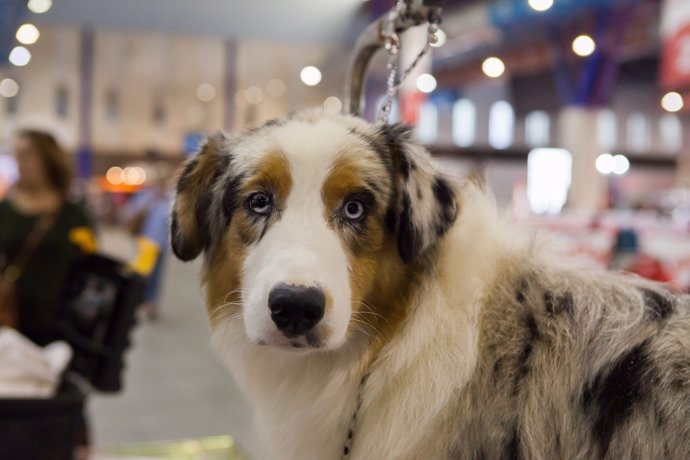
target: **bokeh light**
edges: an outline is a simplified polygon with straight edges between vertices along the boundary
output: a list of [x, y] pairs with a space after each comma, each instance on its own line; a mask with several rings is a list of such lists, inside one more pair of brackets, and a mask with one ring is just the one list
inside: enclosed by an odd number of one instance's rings
[[16, 39], [21, 43], [26, 45], [30, 45], [36, 43], [40, 37], [40, 33], [38, 29], [35, 25], [26, 23], [20, 26], [17, 30], [16, 35]]
[[491, 78], [497, 78], [501, 76], [505, 71], [505, 66], [504, 62], [500, 59], [496, 57], [489, 57], [483, 61], [482, 66], [482, 70], [484, 74]]
[[31, 54], [29, 50], [23, 46], [17, 46], [13, 48], [9, 55], [9, 61], [14, 65], [20, 67], [27, 65], [31, 59]]
[[302, 69], [300, 73], [300, 78], [303, 83], [308, 86], [314, 86], [319, 84], [322, 78], [321, 71], [317, 67], [311, 66], [307, 66]]
[[424, 93], [430, 93], [434, 91], [437, 86], [437, 82], [435, 78], [430, 74], [426, 73], [418, 76], [416, 82], [416, 86], [418, 90]]
[[19, 87], [18, 83], [14, 80], [10, 78], [6, 78], [0, 81], [0, 96], [7, 98], [11, 98], [16, 96], [19, 91]]
[[572, 45], [573, 52], [579, 56], [584, 57], [590, 56], [596, 49], [596, 44], [594, 40], [590, 36], [586, 35], [580, 35], [573, 40]]

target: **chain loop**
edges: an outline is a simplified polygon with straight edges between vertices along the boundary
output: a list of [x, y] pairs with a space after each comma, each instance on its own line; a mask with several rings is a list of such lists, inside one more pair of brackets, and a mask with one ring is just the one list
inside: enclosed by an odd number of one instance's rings
[[438, 43], [438, 35], [440, 18], [430, 17], [426, 43], [410, 65], [399, 76], [399, 52], [402, 45], [401, 41], [394, 29], [396, 19], [400, 17], [404, 14], [406, 7], [404, 0], [398, 0], [395, 9], [391, 11], [382, 27], [382, 35], [384, 38], [384, 48], [389, 52], [389, 59], [386, 67], [388, 72], [386, 83], [386, 91], [377, 115], [377, 122], [382, 123], [387, 123], [389, 119], [392, 105], [401, 85], [418, 64], [423, 57], [427, 54], [432, 45]]

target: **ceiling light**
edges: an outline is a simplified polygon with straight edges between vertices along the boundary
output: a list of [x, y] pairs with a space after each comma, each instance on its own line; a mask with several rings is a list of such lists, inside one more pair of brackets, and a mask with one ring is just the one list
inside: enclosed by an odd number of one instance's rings
[[286, 86], [283, 81], [277, 78], [274, 78], [269, 81], [267, 85], [267, 90], [270, 95], [274, 97], [279, 97], [283, 95], [286, 89]]
[[255, 86], [252, 86], [245, 91], [245, 98], [248, 103], [254, 105], [261, 103], [264, 97], [263, 92], [261, 89]]
[[14, 65], [19, 67], [27, 65], [31, 59], [31, 54], [28, 49], [22, 46], [17, 46], [13, 48], [9, 55], [9, 61]]
[[126, 167], [123, 172], [123, 178], [126, 185], [136, 186], [145, 184], [146, 179], [146, 173], [144, 169], [140, 167]]
[[554, 0], [528, 0], [528, 5], [534, 10], [538, 12], [543, 12], [549, 10], [553, 5], [554, 4]]
[[22, 24], [18, 29], [16, 33], [16, 39], [21, 43], [26, 45], [30, 45], [36, 43], [40, 36], [40, 33], [37, 27], [32, 24]]
[[117, 166], [112, 166], [114, 167], [109, 168], [106, 174], [106, 179], [110, 184], [115, 185], [119, 185], [123, 184], [124, 180], [124, 173], [123, 169]]
[[342, 108], [342, 103], [340, 99], [334, 96], [329, 96], [331, 97], [326, 98], [323, 104], [325, 111], [330, 114], [339, 114]]
[[682, 96], [676, 92], [669, 92], [663, 96], [661, 101], [661, 105], [663, 109], [669, 112], [677, 112], [683, 109], [684, 105], [684, 101]]
[[614, 164], [613, 173], [617, 175], [623, 175], [628, 171], [630, 167], [630, 163], [627, 157], [618, 153], [617, 155], [613, 156]]
[[196, 93], [197, 97], [203, 102], [208, 102], [212, 101], [215, 97], [216, 93], [215, 88], [211, 84], [207, 83], [203, 83], [198, 86]]
[[302, 69], [300, 73], [300, 78], [303, 83], [308, 86], [314, 86], [318, 84], [321, 80], [322, 76], [321, 71], [317, 68], [313, 66], [307, 66]]
[[17, 95], [19, 91], [19, 87], [18, 83], [14, 80], [10, 78], [4, 78], [0, 83], [0, 96], [7, 98], [11, 98]]
[[430, 93], [435, 90], [437, 86], [437, 82], [435, 78], [430, 74], [426, 73], [418, 76], [416, 81], [416, 85], [418, 90], [424, 93]]
[[613, 156], [609, 153], [605, 153], [598, 156], [595, 163], [595, 166], [598, 172], [604, 175], [607, 175], [613, 173], [616, 167], [616, 161]]
[[431, 44], [432, 47], [439, 47], [443, 46], [446, 42], [447, 40], [447, 36], [445, 32], [443, 30], [439, 29], [436, 33], [436, 38], [437, 38], [436, 42]]
[[37, 14], [41, 14], [47, 12], [52, 6], [52, 0], [29, 0], [27, 6], [30, 11]]
[[496, 57], [490, 57], [483, 61], [482, 65], [482, 69], [484, 73], [488, 76], [492, 78], [497, 78], [501, 76], [505, 71], [505, 66], [504, 62], [500, 59]]
[[572, 45], [573, 52], [579, 56], [584, 57], [590, 56], [596, 49], [596, 44], [594, 40], [590, 36], [586, 35], [580, 35], [573, 40]]

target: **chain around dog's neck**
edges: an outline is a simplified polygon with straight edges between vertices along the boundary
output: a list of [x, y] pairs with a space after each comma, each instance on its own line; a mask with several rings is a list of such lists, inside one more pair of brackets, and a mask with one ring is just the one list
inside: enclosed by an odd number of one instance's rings
[[361, 378], [358, 387], [357, 393], [356, 406], [348, 426], [346, 440], [343, 446], [343, 454], [342, 459], [347, 460], [351, 451], [354, 437], [358, 414], [362, 404], [362, 399], [363, 389], [369, 373], [365, 373]]

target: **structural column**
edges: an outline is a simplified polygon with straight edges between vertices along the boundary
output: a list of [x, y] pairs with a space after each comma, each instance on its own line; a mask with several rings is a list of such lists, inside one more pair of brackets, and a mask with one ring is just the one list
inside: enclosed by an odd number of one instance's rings
[[78, 137], [77, 168], [77, 175], [80, 180], [85, 181], [91, 176], [92, 155], [92, 127], [93, 105], [93, 86], [94, 44], [94, 34], [92, 30], [87, 28], [82, 28], [80, 32], [79, 91], [79, 114]]
[[570, 106], [561, 110], [559, 117], [560, 146], [570, 151], [572, 155], [572, 181], [566, 206], [572, 209], [589, 210], [596, 210], [602, 208], [606, 202], [607, 191], [606, 179], [596, 171], [595, 163], [597, 158], [602, 152], [598, 140], [598, 121], [599, 109]]
[[237, 63], [238, 57], [238, 48], [237, 41], [233, 39], [227, 39], [224, 43], [224, 68], [223, 91], [223, 127], [230, 132], [236, 128], [236, 112], [235, 95], [237, 91], [237, 75], [238, 67]]

